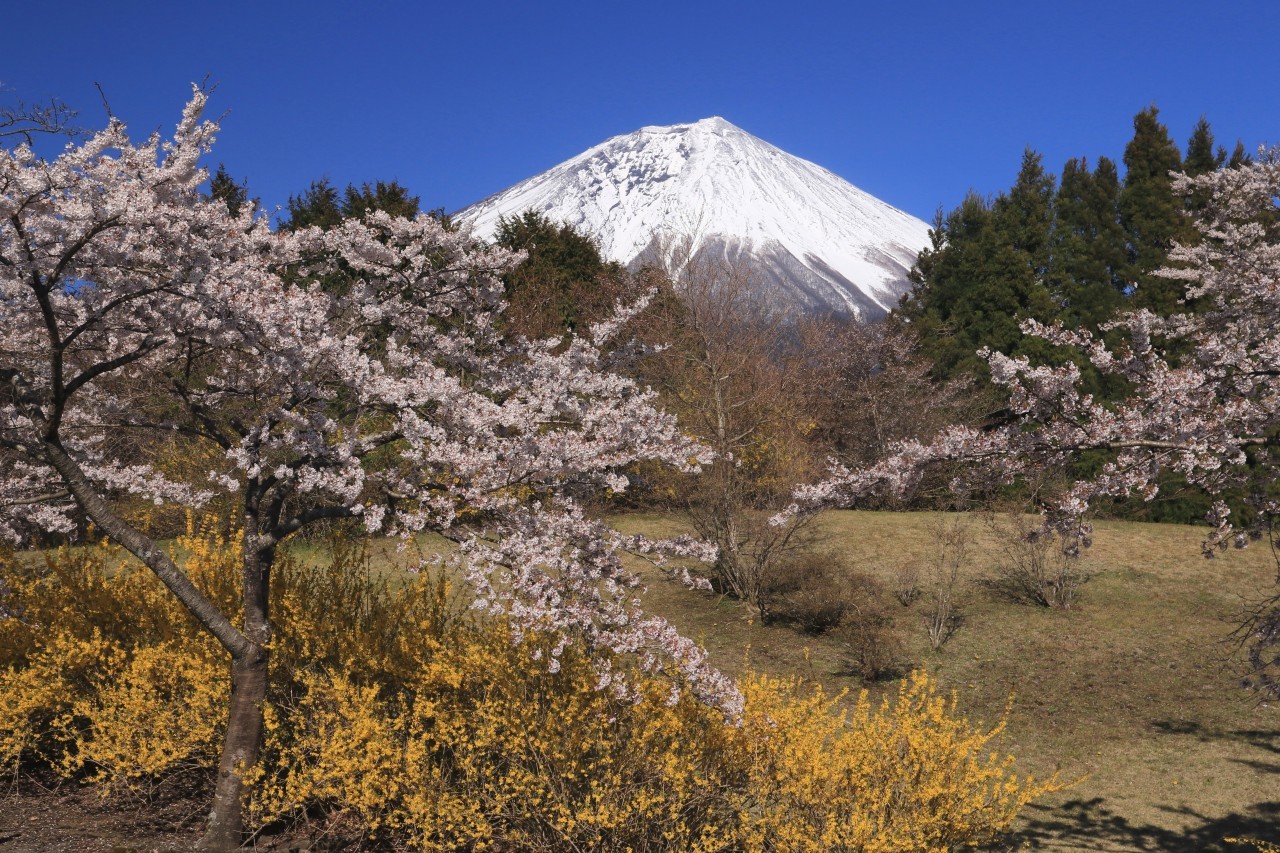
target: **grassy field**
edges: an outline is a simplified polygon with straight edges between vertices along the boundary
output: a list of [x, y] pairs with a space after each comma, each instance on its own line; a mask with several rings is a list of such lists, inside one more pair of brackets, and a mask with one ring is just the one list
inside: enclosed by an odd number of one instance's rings
[[[936, 672], [970, 718], [994, 722], [1014, 695], [1005, 744], [1026, 771], [1080, 782], [1027, 812], [1018, 841], [1032, 850], [1195, 851], [1248, 849], [1222, 840], [1242, 835], [1280, 842], [1280, 707], [1264, 705], [1239, 687], [1239, 654], [1227, 637], [1244, 601], [1272, 590], [1277, 565], [1265, 544], [1206, 561], [1199, 552], [1200, 528], [1132, 523], [1101, 523], [1082, 565], [1094, 574], [1069, 612], [1002, 601], [979, 583], [999, 557], [998, 540], [975, 518], [976, 542], [962, 571], [965, 623], [939, 654], [930, 650], [923, 622], [924, 601], [897, 611], [897, 624], [907, 638], [909, 660]], [[805, 673], [832, 688], [863, 686], [846, 672], [840, 644], [828, 638], [803, 635], [787, 627], [761, 626], [739, 603], [707, 594], [691, 593], [650, 569], [647, 605], [702, 642], [724, 670], [737, 673], [746, 665], [771, 672]], [[935, 553], [933, 531], [942, 516], [926, 513], [833, 512], [823, 518], [821, 547], [848, 565], [890, 581], [894, 564]], [[676, 532], [677, 522], [660, 516], [631, 516], [618, 520], [624, 529]], [[873, 692], [893, 691], [894, 684], [873, 685]]]

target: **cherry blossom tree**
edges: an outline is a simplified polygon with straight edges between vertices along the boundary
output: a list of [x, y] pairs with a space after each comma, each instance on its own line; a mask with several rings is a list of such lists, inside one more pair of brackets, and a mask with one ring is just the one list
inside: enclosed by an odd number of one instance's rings
[[[500, 276], [521, 256], [481, 246], [425, 215], [409, 221], [376, 212], [331, 229], [276, 233], [247, 206], [237, 215], [198, 191], [217, 125], [200, 119], [207, 95], [197, 87], [172, 138], [132, 142], [119, 121], [46, 161], [24, 143], [0, 153], [0, 532], [21, 544], [39, 535], [75, 533], [78, 512], [149, 567], [228, 652], [232, 676], [228, 723], [204, 849], [230, 849], [242, 842], [242, 774], [258, 760], [272, 626], [269, 580], [277, 550], [289, 535], [321, 519], [356, 519], [373, 533], [437, 531], [458, 544], [457, 558], [487, 609], [598, 649], [630, 654], [733, 715], [741, 702], [734, 685], [707, 665], [705, 652], [636, 605], [638, 580], [621, 564], [620, 552], [706, 554], [692, 541], [661, 542], [623, 536], [584, 514], [571, 497], [585, 487], [626, 488], [618, 469], [641, 459], [692, 468], [703, 453], [654, 404], [651, 392], [610, 371], [602, 348], [640, 306], [620, 306], [617, 315], [569, 343], [506, 341], [494, 331], [503, 306]], [[219, 611], [123, 507], [139, 499], [197, 508], [219, 493], [233, 496], [243, 533], [243, 615]], [[212, 450], [213, 464], [190, 476], [156, 463], [159, 450], [174, 444]], [[353, 282], [338, 295], [309, 283], [340, 266]], [[627, 690], [601, 663], [600, 687]]]
[[[1010, 392], [1009, 419], [987, 430], [951, 427], [930, 442], [905, 442], [889, 457], [861, 469], [841, 468], [821, 484], [800, 490], [791, 512], [851, 501], [869, 493], [909, 489], [924, 468], [942, 461], [970, 461], [969, 476], [989, 476], [1002, 481], [1061, 465], [1083, 450], [1110, 451], [1110, 459], [1097, 474], [1045, 502], [1046, 524], [1060, 532], [1072, 548], [1089, 545], [1091, 530], [1083, 516], [1091, 503], [1102, 496], [1155, 498], [1161, 473], [1172, 469], [1213, 495], [1242, 495], [1253, 514], [1248, 526], [1233, 527], [1229, 503], [1219, 498], [1210, 514], [1212, 529], [1204, 544], [1206, 557], [1233, 544], [1239, 547], [1273, 529], [1280, 512], [1274, 485], [1280, 475], [1280, 275], [1280, 149], [1273, 149], [1252, 163], [1195, 177], [1179, 176], [1173, 181], [1176, 192], [1212, 199], [1196, 217], [1199, 240], [1170, 250], [1170, 265], [1157, 274], [1184, 284], [1184, 312], [1161, 318], [1144, 309], [1126, 313], [1103, 328], [1119, 342], [1112, 344], [1087, 332], [1027, 322], [1023, 330], [1056, 345], [1078, 348], [1101, 372], [1124, 376], [1133, 392], [1118, 404], [1097, 400], [1082, 391], [1078, 366], [1036, 366], [1026, 359], [985, 352], [994, 379]], [[1258, 687], [1280, 698], [1280, 598], [1261, 603], [1244, 627]]]
[[[33, 103], [18, 99], [6, 98], [6, 102], [0, 105], [0, 139], [7, 137], [19, 137], [31, 145], [38, 136], [60, 135], [74, 138], [79, 132], [73, 123], [77, 113], [64, 103], [55, 99]], [[0, 81], [0, 95], [4, 95], [10, 90]]]

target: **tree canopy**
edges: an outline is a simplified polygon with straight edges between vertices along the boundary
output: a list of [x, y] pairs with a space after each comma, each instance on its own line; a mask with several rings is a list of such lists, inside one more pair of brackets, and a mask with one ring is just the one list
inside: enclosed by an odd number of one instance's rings
[[627, 273], [619, 263], [604, 261], [596, 242], [567, 225], [554, 223], [537, 211], [529, 210], [517, 216], [500, 218], [494, 241], [497, 246], [525, 253], [525, 259], [503, 277], [509, 308], [505, 315], [510, 333], [535, 338], [557, 337], [580, 330], [610, 313], [616, 301], [625, 294], [630, 283]]
[[[287, 205], [288, 216], [279, 224], [283, 230], [294, 231], [311, 226], [327, 230], [335, 227], [348, 218], [361, 218], [374, 211], [382, 211], [396, 217], [413, 218], [419, 213], [419, 198], [410, 194], [409, 190], [396, 181], [364, 183], [359, 186], [350, 183], [341, 193], [327, 177], [312, 182], [301, 195], [290, 196]], [[436, 213], [436, 218], [443, 220], [443, 215]]]
[[[1121, 309], [1143, 306], [1163, 316], [1181, 310], [1181, 290], [1155, 271], [1167, 264], [1170, 247], [1198, 239], [1188, 216], [1204, 207], [1208, 199], [1195, 193], [1184, 199], [1173, 192], [1171, 174], [1183, 169], [1192, 177], [1249, 161], [1240, 143], [1232, 156], [1216, 144], [1209, 123], [1202, 116], [1190, 135], [1185, 162], [1153, 105], [1135, 115], [1133, 135], [1125, 149], [1123, 176], [1112, 159], [1100, 156], [1092, 168], [1085, 158], [1072, 158], [1063, 166], [1060, 179], [1045, 171], [1039, 153], [1026, 149], [1013, 187], [990, 198], [971, 192], [956, 209], [935, 219], [930, 245], [921, 254], [911, 277], [913, 285], [896, 313], [916, 324], [937, 378], [954, 378], [962, 374], [989, 379], [986, 363], [974, 354], [983, 346], [1007, 355], [1046, 355], [1045, 342], [1028, 339], [1017, 326], [1026, 319], [1085, 327], [1095, 332]], [[1081, 363], [1096, 392], [1110, 393], [1090, 366]]]

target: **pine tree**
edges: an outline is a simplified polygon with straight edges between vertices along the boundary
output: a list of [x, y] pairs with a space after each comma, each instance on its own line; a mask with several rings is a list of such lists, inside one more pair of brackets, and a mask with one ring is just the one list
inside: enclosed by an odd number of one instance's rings
[[338, 191], [332, 184], [329, 178], [325, 177], [311, 183], [308, 189], [301, 196], [290, 196], [287, 203], [288, 217], [280, 223], [282, 228], [289, 231], [296, 231], [307, 226], [317, 226], [326, 230], [335, 226], [341, 222], [343, 214]]
[[1133, 297], [1134, 307], [1151, 309], [1160, 315], [1178, 311], [1181, 289], [1170, 280], [1153, 276], [1153, 272], [1166, 263], [1168, 250], [1176, 239], [1191, 239], [1191, 229], [1181, 201], [1172, 192], [1171, 173], [1182, 170], [1182, 159], [1165, 126], [1158, 121], [1158, 108], [1151, 106], [1138, 113], [1134, 120], [1135, 135], [1125, 148], [1124, 161], [1127, 173], [1119, 201], [1121, 218], [1128, 240], [1127, 281], [1136, 288]]
[[[1048, 320], [1055, 310], [1038, 266], [1047, 255], [1048, 234], [1041, 230], [1046, 176], [1038, 168], [1038, 157], [1025, 158], [1019, 188], [990, 202], [971, 191], [959, 207], [935, 221], [932, 248], [923, 251], [911, 276], [915, 288], [904, 297], [899, 312], [914, 324], [926, 356], [934, 362], [934, 375], [943, 379], [964, 375], [986, 376], [984, 361], [975, 354], [983, 346], [1005, 353], [1021, 353], [1025, 339], [1018, 324], [1026, 317]], [[1048, 190], [1052, 193], [1052, 178], [1048, 176]]]
[[1072, 159], [1065, 164], [1055, 206], [1051, 264], [1048, 276], [1048, 286], [1060, 310], [1060, 318], [1069, 327], [1083, 326], [1093, 330], [1112, 316], [1124, 301], [1120, 272], [1126, 261], [1126, 240], [1118, 219], [1119, 184], [1114, 163], [1103, 156], [1095, 172], [1091, 172], [1085, 159]]
[[247, 179], [238, 183], [231, 177], [224, 164], [220, 163], [214, 175], [210, 178], [209, 197], [224, 200], [231, 215], [237, 216], [242, 206], [249, 201], [248, 196]]
[[1044, 170], [1041, 155], [1028, 147], [1024, 152], [1018, 176], [1009, 192], [998, 197], [994, 206], [997, 227], [1005, 234], [1012, 249], [1024, 255], [1032, 276], [1042, 276], [1048, 266], [1052, 220], [1055, 177]]
[[1214, 136], [1206, 118], [1201, 116], [1194, 128], [1188, 143], [1185, 157], [1182, 164], [1182, 170], [1192, 177], [1210, 172], [1222, 167], [1226, 159], [1225, 150], [1220, 148], [1215, 151]]
[[557, 337], [603, 317], [626, 288], [626, 272], [618, 263], [604, 261], [594, 241], [566, 225], [557, 225], [535, 210], [529, 210], [518, 216], [500, 218], [495, 243], [504, 248], [527, 252], [527, 259], [503, 277], [510, 305], [507, 314], [508, 332], [532, 338]]
[[357, 189], [354, 184], [348, 185], [344, 193], [341, 208], [343, 216], [347, 218], [360, 218], [374, 210], [382, 210], [394, 216], [413, 218], [419, 213], [419, 197], [410, 195], [408, 190], [396, 181], [386, 182], [378, 181], [374, 184], [364, 183]]
[[[1184, 172], [1193, 177], [1215, 171], [1224, 165], [1227, 155], [1225, 149], [1218, 147], [1215, 152], [1214, 138], [1208, 122], [1203, 115], [1198, 121], [1188, 142], [1187, 151], [1182, 167]], [[1205, 190], [1200, 190], [1187, 196], [1183, 201], [1187, 210], [1194, 212], [1204, 209], [1210, 201], [1210, 194]]]
[[1252, 156], [1247, 152], [1242, 140], [1237, 140], [1235, 147], [1228, 161], [1228, 167], [1234, 169], [1251, 164], [1253, 160]]
[[[359, 186], [350, 183], [341, 194], [327, 177], [313, 182], [301, 196], [290, 196], [288, 203], [288, 218], [281, 222], [281, 228], [292, 231], [312, 225], [328, 230], [348, 218], [360, 219], [373, 210], [381, 210], [393, 216], [412, 218], [418, 215], [420, 208], [419, 198], [409, 194], [409, 190], [396, 181], [364, 183]], [[432, 211], [431, 215], [448, 225], [442, 211]]]

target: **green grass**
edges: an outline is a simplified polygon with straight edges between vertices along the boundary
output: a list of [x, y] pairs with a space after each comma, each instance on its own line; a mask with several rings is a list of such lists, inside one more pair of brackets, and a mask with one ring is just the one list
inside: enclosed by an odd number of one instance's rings
[[[965, 565], [962, 599], [967, 621], [940, 653], [930, 651], [923, 623], [924, 601], [896, 611], [911, 661], [936, 673], [972, 720], [996, 721], [1014, 696], [1005, 744], [1026, 771], [1080, 782], [1027, 812], [1019, 841], [1036, 850], [1242, 850], [1222, 838], [1245, 835], [1280, 842], [1280, 711], [1239, 688], [1240, 656], [1228, 636], [1244, 600], [1272, 592], [1277, 566], [1264, 544], [1207, 561], [1198, 550], [1203, 528], [1112, 522], [1098, 523], [1094, 546], [1085, 553], [1084, 567], [1095, 573], [1070, 612], [1001, 601], [977, 583], [1000, 557], [994, 537], [975, 521], [978, 538]], [[714, 595], [692, 593], [649, 570], [646, 606], [701, 641], [722, 669], [735, 674], [746, 666], [777, 673], [804, 673], [831, 688], [862, 687], [846, 670], [838, 642], [781, 627], [760, 625], [741, 604]], [[890, 580], [894, 564], [935, 552], [931, 530], [941, 516], [928, 513], [833, 512], [822, 518], [823, 548], [849, 566]], [[679, 530], [673, 518], [631, 515], [618, 520], [624, 529]], [[871, 686], [873, 693], [895, 689], [891, 684]]]

